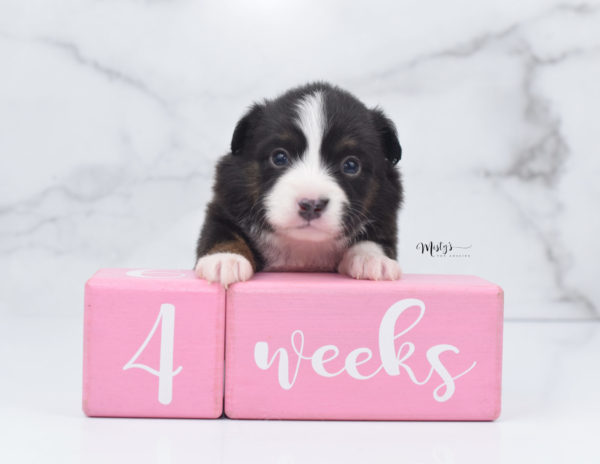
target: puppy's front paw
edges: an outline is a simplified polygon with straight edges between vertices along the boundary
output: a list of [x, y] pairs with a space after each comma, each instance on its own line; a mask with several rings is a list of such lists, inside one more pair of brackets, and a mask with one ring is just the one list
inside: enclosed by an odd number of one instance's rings
[[401, 276], [401, 270], [398, 262], [386, 256], [382, 251], [380, 246], [372, 242], [362, 242], [348, 249], [338, 267], [338, 272], [357, 279], [374, 280], [398, 280]]
[[225, 253], [216, 253], [203, 256], [198, 261], [195, 270], [196, 275], [209, 281], [221, 283], [226, 288], [231, 284], [236, 282], [248, 280], [253, 274], [253, 269], [251, 264], [246, 258], [239, 254], [223, 252]]

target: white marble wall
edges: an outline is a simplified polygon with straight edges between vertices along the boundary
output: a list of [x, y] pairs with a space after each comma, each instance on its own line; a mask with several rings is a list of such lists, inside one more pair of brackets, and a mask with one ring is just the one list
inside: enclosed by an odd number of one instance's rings
[[[74, 314], [81, 312], [83, 282], [99, 267], [192, 267], [195, 241], [209, 195], [214, 160], [226, 151], [235, 122], [252, 100], [275, 95], [289, 87], [312, 79], [325, 79], [349, 89], [370, 105], [380, 104], [398, 125], [405, 156], [399, 165], [405, 179], [406, 203], [401, 215], [400, 256], [405, 272], [478, 274], [504, 286], [508, 318], [600, 318], [600, 286], [596, 283], [599, 253], [600, 156], [597, 139], [600, 127], [600, 2], [522, 0], [518, 2], [432, 1], [250, 1], [224, 2], [114, 0], [42, 1], [2, 0], [0, 10], [0, 312]], [[471, 246], [468, 257], [430, 257], [419, 254], [416, 244], [430, 240]]]

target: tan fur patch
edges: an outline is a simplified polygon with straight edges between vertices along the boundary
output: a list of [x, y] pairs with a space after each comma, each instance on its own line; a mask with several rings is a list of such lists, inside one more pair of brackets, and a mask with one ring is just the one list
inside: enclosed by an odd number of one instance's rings
[[244, 240], [238, 235], [234, 233], [235, 239], [219, 243], [212, 247], [207, 253], [207, 255], [218, 253], [233, 253], [238, 254], [245, 257], [251, 264], [253, 269], [256, 270], [256, 265], [253, 254], [248, 246]]
[[260, 171], [258, 163], [254, 162], [248, 166], [246, 170], [246, 174], [248, 182], [249, 190], [249, 194], [255, 203], [259, 200], [260, 190]]
[[363, 212], [368, 211], [374, 200], [376, 196], [379, 189], [378, 183], [373, 179], [371, 177], [363, 203], [363, 209], [362, 207]]
[[345, 149], [355, 148], [358, 144], [356, 140], [353, 139], [348, 137], [345, 137], [339, 141], [336, 145], [336, 150], [338, 151], [342, 151]]
[[287, 132], [278, 133], [277, 137], [281, 140], [283, 141], [287, 141], [292, 139], [293, 138], [293, 134], [291, 132], [285, 131]]

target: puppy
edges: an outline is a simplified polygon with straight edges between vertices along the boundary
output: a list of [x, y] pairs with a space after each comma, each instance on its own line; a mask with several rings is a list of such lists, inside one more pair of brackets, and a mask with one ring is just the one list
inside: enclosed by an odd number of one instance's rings
[[257, 271], [291, 271], [338, 272], [358, 279], [395, 280], [402, 274], [396, 261], [397, 215], [404, 194], [396, 166], [402, 152], [394, 125], [379, 108], [370, 109], [346, 91], [326, 83], [314, 83], [290, 90], [276, 99], [254, 104], [236, 125], [231, 142], [231, 152], [222, 157], [217, 165], [213, 199], [207, 207], [205, 220], [197, 245], [196, 276], [227, 286], [234, 282], [247, 280]]

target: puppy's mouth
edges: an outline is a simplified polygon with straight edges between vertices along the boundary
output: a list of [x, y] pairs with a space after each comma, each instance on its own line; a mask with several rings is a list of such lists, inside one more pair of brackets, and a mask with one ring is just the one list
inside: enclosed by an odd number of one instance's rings
[[286, 227], [277, 228], [276, 231], [281, 234], [296, 240], [317, 242], [334, 240], [339, 236], [339, 232], [326, 229], [315, 224], [315, 221], [309, 221], [305, 221], [300, 224]]

